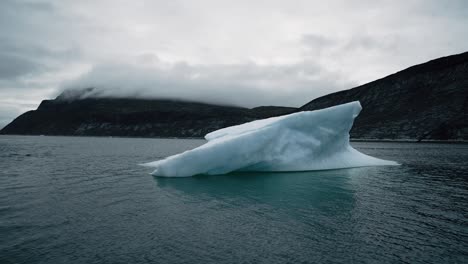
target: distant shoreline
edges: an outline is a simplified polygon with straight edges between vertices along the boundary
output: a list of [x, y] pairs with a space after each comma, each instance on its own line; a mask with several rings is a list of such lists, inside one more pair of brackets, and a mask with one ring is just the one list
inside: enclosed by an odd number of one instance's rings
[[[371, 142], [394, 143], [425, 143], [446, 144], [468, 144], [468, 140], [427, 140], [407, 139], [367, 139], [351, 138], [349, 142]], [[0, 134], [0, 136], [24, 136], [39, 137], [43, 136], [48, 137], [71, 137], [108, 138], [134, 138], [139, 139], [137, 138], [144, 139], [187, 139], [206, 140], [202, 137], [147, 137], [125, 136], [109, 136], [87, 135], [32, 135], [10, 134]]]
[[403, 143], [439, 143], [458, 144], [468, 144], [468, 140], [427, 140], [407, 139], [361, 139], [351, 138], [350, 141], [353, 142], [382, 142]]

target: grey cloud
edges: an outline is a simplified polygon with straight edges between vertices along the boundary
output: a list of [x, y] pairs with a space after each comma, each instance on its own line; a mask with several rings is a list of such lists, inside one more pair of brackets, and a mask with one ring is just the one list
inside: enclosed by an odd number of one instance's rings
[[26, 58], [19, 56], [8, 54], [0, 53], [0, 79], [14, 79], [18, 77], [36, 72], [41, 68], [39, 64]]
[[[55, 11], [51, 3], [45, 2], [19, 1], [5, 0], [0, 3], [0, 20], [2, 27], [1, 35], [10, 39], [23, 40], [29, 39], [31, 36], [35, 36], [42, 31], [45, 31], [44, 23], [51, 22], [56, 18]], [[24, 44], [20, 42], [19, 44]]]
[[441, 17], [449, 19], [466, 19], [468, 12], [468, 2], [465, 0], [451, 0], [447, 1], [433, 0], [423, 1], [421, 2], [424, 4], [420, 5], [414, 6], [414, 11], [420, 14], [432, 16], [437, 17]]
[[375, 36], [373, 37], [369, 35], [362, 35], [358, 36], [353, 36], [348, 40], [343, 43], [342, 49], [350, 51], [361, 49], [366, 51], [371, 50], [390, 51], [395, 50], [396, 44], [396, 36], [387, 35], [383, 36]]
[[305, 52], [317, 55], [324, 55], [324, 53], [335, 51], [336, 52], [344, 52], [351, 53], [364, 50], [365, 51], [373, 50], [390, 51], [396, 47], [398, 37], [394, 35], [376, 35], [372, 36], [368, 34], [364, 34], [354, 34], [349, 37], [341, 38], [334, 36], [327, 36], [315, 34], [306, 34], [302, 36], [301, 41], [307, 51]]
[[53, 48], [47, 47], [47, 42], [41, 43], [43, 42], [37, 43], [34, 42], [28, 43], [15, 42], [18, 40], [2, 37], [4, 38], [0, 38], [0, 49], [2, 53], [6, 53], [18, 56], [28, 57], [32, 59], [39, 60], [46, 60], [52, 58], [60, 60], [67, 61], [78, 59], [82, 55], [80, 48], [76, 46], [72, 46], [57, 48]]
[[337, 41], [325, 36], [320, 35], [316, 34], [305, 34], [307, 35], [303, 35], [301, 41], [305, 46], [308, 49], [312, 52], [319, 54], [324, 50], [330, 49], [331, 48], [337, 45]]
[[[72, 62], [80, 57], [80, 49], [74, 48], [53, 50], [37, 45], [20, 45], [15, 46], [7, 41], [0, 41], [0, 81], [9, 81], [18, 80], [18, 87], [20, 87], [21, 77], [28, 76], [37, 76], [49, 72], [53, 72], [64, 67], [68, 63]], [[0, 90], [4, 87], [0, 86]]]
[[[59, 88], [95, 86], [104, 94], [179, 98], [251, 106], [266, 104], [300, 105], [318, 96], [379, 78], [408, 66], [438, 57], [466, 51], [468, 40], [468, 2], [464, 0], [441, 1], [435, 0], [374, 1], [370, 0], [353, 1], [343, 0], [315, 1], [221, 1], [215, 0], [183, 1], [141, 0], [137, 4], [121, 0], [79, 1], [67, 0], [0, 0], [0, 98], [9, 98], [10, 102], [34, 101], [33, 105], [50, 96]], [[0, 110], [17, 113], [11, 106]], [[76, 81], [61, 85], [72, 78]]]
[[[81, 57], [81, 50], [76, 45], [70, 44], [61, 44], [52, 38], [60, 38], [58, 32], [53, 30], [54, 26], [63, 23], [62, 17], [52, 2], [40, 1], [16, 1], [4, 0], [0, 4], [0, 90], [8, 89], [12, 87], [23, 88], [26, 86], [23, 79], [25, 77], [37, 78], [44, 74], [56, 71], [63, 68], [68, 63], [77, 60]], [[41, 86], [29, 88], [40, 89]]]
[[284, 65], [259, 65], [254, 63], [223, 65], [192, 65], [182, 62], [164, 66], [147, 66], [124, 64], [111, 64], [94, 67], [91, 71], [65, 86], [66, 89], [96, 87], [88, 96], [99, 97], [103, 96], [149, 98], [175, 98], [196, 101], [243, 106], [251, 107], [261, 105], [274, 105], [299, 106], [306, 103], [312, 98], [355, 85], [339, 74], [327, 71], [320, 66], [310, 61], [303, 61], [299, 63]]

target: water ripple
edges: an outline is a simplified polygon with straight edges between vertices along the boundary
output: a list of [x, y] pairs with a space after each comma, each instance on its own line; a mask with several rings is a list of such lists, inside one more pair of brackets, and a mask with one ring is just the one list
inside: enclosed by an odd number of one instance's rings
[[49, 137], [20, 137], [0, 136], [0, 263], [275, 263], [466, 263], [468, 258], [468, 163], [468, 145], [393, 143], [354, 143], [355, 147], [370, 155], [400, 162], [403, 166], [391, 167], [374, 167], [314, 172], [290, 173], [236, 173], [219, 176], [204, 176], [181, 179], [164, 179], [149, 177], [147, 169], [135, 164], [164, 157], [203, 144], [203, 140], [92, 138]]

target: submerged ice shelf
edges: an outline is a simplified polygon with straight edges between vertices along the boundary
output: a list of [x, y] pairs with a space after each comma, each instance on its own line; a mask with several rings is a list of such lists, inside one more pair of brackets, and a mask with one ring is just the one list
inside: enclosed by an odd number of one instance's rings
[[334, 169], [367, 166], [390, 165], [397, 165], [396, 162], [379, 159], [363, 154], [352, 147], [349, 143], [349, 131], [362, 108], [359, 101], [353, 102], [315, 111], [307, 111], [255, 121], [214, 131], [206, 135], [207, 143], [197, 148], [153, 162], [142, 164], [156, 169], [151, 173], [156, 176], [175, 177], [183, 177], [201, 174], [223, 174], [235, 171], [301, 171]]

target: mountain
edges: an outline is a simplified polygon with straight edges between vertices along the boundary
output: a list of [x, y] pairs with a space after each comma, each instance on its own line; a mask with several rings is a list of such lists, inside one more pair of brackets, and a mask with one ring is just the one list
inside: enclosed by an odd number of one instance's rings
[[468, 140], [468, 52], [460, 54], [444, 57], [411, 67], [386, 77], [355, 88], [334, 93], [313, 100], [300, 108], [301, 111], [318, 109], [357, 100], [361, 102], [363, 110], [356, 120], [351, 133], [351, 138], [368, 139], [409, 139], [418, 141], [427, 140]]
[[217, 129], [258, 119], [287, 114], [293, 112], [319, 109], [358, 100], [362, 103], [363, 110], [356, 120], [350, 136], [355, 139], [384, 139], [421, 141], [426, 140], [468, 140], [468, 52], [441, 58], [417, 65], [383, 78], [355, 88], [330, 94], [313, 100], [298, 109], [287, 107], [265, 106], [250, 109], [246, 108], [170, 100], [156, 100], [109, 98], [89, 98], [82, 96], [91, 89], [66, 91], [53, 100], [44, 100], [36, 110], [24, 113], [0, 131], [0, 134], [45, 135], [168, 137], [201, 137], [207, 133]]
[[295, 112], [296, 108], [268, 106], [251, 109], [237, 107], [205, 104], [201, 103], [172, 100], [155, 100], [108, 98], [80, 98], [76, 92], [66, 91], [55, 99], [42, 101], [37, 110], [26, 112], [17, 118], [0, 131], [1, 134], [42, 135], [104, 136], [164, 137], [201, 137], [210, 132], [225, 127], [239, 124], [258, 119]]

